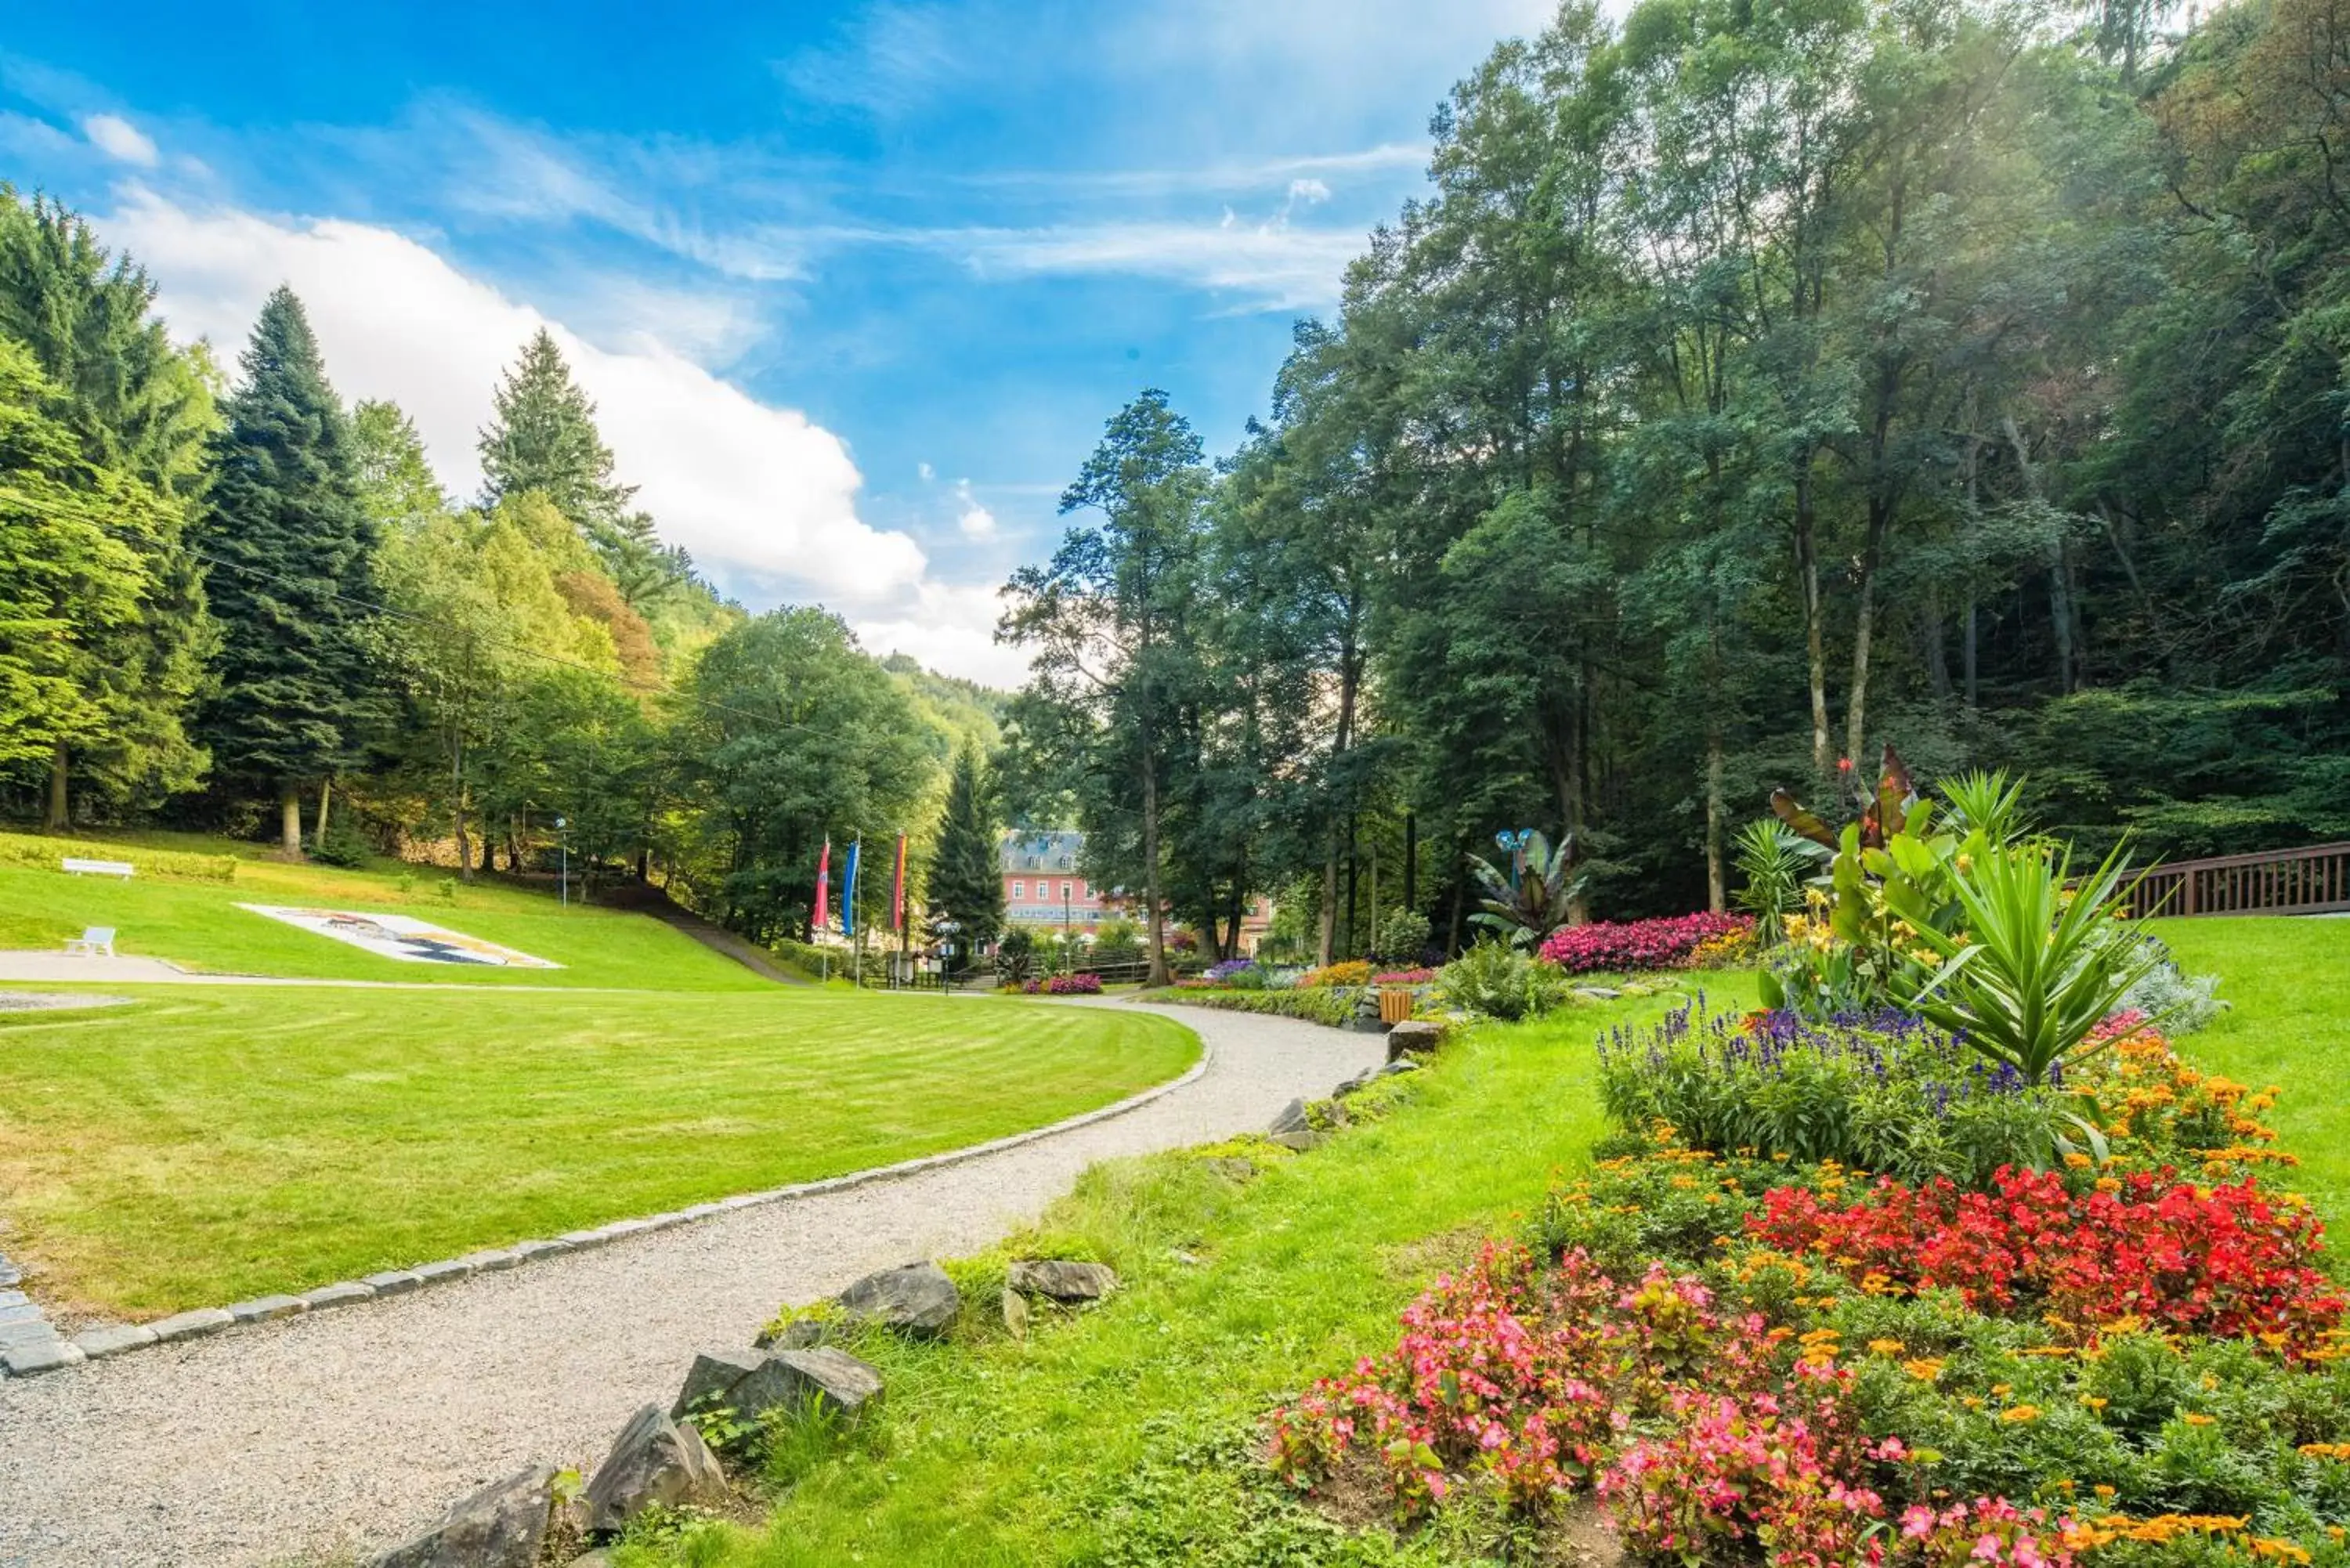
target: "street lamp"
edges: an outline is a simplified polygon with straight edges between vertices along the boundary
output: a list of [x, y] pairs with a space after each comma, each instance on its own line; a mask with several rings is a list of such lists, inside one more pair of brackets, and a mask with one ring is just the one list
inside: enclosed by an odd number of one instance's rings
[[567, 909], [567, 818], [558, 815], [555, 820], [555, 825], [558, 830], [560, 851], [560, 906]]

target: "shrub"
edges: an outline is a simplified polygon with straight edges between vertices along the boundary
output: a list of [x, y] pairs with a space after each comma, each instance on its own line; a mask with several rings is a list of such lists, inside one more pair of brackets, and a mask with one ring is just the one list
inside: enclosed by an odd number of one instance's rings
[[1319, 969], [1309, 970], [1300, 976], [1296, 983], [1302, 987], [1358, 987], [1369, 982], [1372, 966], [1366, 961], [1342, 961]]
[[88, 841], [28, 835], [0, 834], [0, 863], [57, 871], [65, 857], [121, 861], [132, 864], [138, 875], [178, 879], [229, 882], [236, 876], [237, 862], [234, 856], [198, 854], [101, 841]]
[[1440, 993], [1450, 1003], [1482, 1016], [1509, 1021], [1539, 1016], [1568, 1002], [1571, 988], [1561, 971], [1534, 961], [1520, 950], [1497, 940], [1482, 940], [1439, 971], [1437, 984]]
[[1382, 987], [1411, 987], [1433, 983], [1438, 978], [1439, 971], [1424, 968], [1378, 972], [1371, 976], [1371, 984]]
[[1026, 980], [1021, 989], [1026, 994], [1075, 995], [1097, 995], [1102, 993], [1103, 984], [1100, 975], [1087, 972]]
[[1540, 957], [1571, 974], [1607, 971], [1630, 972], [1689, 967], [1691, 955], [1702, 942], [1731, 933], [1751, 931], [1754, 923], [1752, 917], [1700, 912], [1689, 915], [1624, 923], [1602, 922], [1564, 928], [1553, 933], [1541, 946]]
[[1431, 937], [1431, 924], [1425, 915], [1407, 908], [1388, 910], [1378, 922], [1374, 946], [1375, 956], [1385, 960], [1417, 962], [1429, 946]]
[[1356, 1016], [1362, 990], [1322, 987], [1253, 992], [1179, 987], [1172, 992], [1155, 993], [1156, 999], [1185, 1004], [1295, 1018], [1333, 1027], [1347, 1027]]

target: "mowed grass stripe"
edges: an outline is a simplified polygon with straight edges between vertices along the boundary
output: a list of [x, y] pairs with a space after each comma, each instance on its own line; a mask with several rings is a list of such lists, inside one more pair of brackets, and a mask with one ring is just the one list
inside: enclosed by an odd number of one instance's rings
[[982, 1000], [768, 989], [751, 994], [525, 994], [495, 991], [366, 992], [208, 988], [142, 988], [137, 1004], [64, 1020], [54, 1014], [0, 1021], [0, 1217], [10, 1224], [10, 1250], [38, 1264], [43, 1299], [61, 1306], [137, 1318], [331, 1280], [956, 1147], [1061, 1119], [1177, 1075], [1198, 1052], [1188, 1030], [1144, 1013]]

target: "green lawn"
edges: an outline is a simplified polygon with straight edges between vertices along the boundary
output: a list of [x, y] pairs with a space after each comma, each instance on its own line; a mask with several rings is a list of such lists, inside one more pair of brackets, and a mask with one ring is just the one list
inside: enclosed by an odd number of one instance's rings
[[[745, 992], [769, 989], [773, 983], [647, 916], [575, 905], [566, 909], [546, 894], [490, 882], [460, 888], [448, 874], [421, 869], [405, 890], [395, 874], [249, 861], [229, 883], [68, 876], [61, 871], [0, 866], [0, 949], [57, 950], [88, 926], [114, 926], [119, 952], [165, 958], [199, 970], [306, 978], [375, 980], [466, 985], [515, 984]], [[237, 908], [240, 903], [306, 905], [413, 916], [560, 964], [561, 970], [502, 969], [411, 962], [389, 959]]]
[[[752, 979], [753, 992], [547, 994], [452, 986], [428, 991], [140, 986], [131, 1006], [80, 1013], [0, 1014], [0, 1210], [10, 1256], [37, 1266], [34, 1290], [52, 1305], [139, 1318], [328, 1281], [962, 1146], [1100, 1106], [1181, 1072], [1198, 1049], [1189, 1032], [1152, 1016], [1015, 1002], [784, 988]], [[465, 928], [572, 961], [604, 956], [639, 978], [666, 971], [673, 959], [598, 947], [603, 919], [486, 909]], [[654, 950], [729, 985], [746, 972], [692, 946]], [[165, 909], [185, 885], [74, 890], [94, 899], [125, 890]], [[673, 933], [648, 920], [609, 916], [649, 947]]]
[[2278, 1129], [2282, 1146], [2301, 1158], [2302, 1167], [2285, 1179], [2314, 1199], [2331, 1228], [2350, 1227], [2350, 919], [2206, 918], [2153, 922], [2186, 971], [2222, 976], [2219, 993], [2232, 1008], [2210, 1028], [2179, 1041], [2180, 1051], [2198, 1065], [2258, 1087], [2277, 1084], [2285, 1091], [2268, 1120]]

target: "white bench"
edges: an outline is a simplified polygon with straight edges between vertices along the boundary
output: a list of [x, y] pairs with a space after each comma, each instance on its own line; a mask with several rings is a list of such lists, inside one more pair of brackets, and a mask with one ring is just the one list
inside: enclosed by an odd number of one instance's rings
[[72, 857], [64, 857], [61, 862], [62, 867], [66, 872], [78, 875], [89, 874], [111, 876], [125, 879], [132, 877], [135, 872], [134, 865], [126, 862]]
[[115, 956], [114, 940], [117, 929], [113, 928], [87, 928], [80, 938], [68, 940], [65, 951], [70, 956]]

